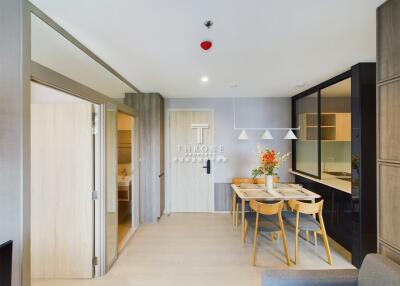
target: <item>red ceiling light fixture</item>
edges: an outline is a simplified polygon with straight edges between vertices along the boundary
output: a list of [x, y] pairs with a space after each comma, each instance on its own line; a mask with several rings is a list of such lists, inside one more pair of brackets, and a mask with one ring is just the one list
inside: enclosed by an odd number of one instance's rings
[[209, 50], [212, 46], [212, 42], [210, 41], [202, 41], [200, 44], [201, 48], [205, 51]]

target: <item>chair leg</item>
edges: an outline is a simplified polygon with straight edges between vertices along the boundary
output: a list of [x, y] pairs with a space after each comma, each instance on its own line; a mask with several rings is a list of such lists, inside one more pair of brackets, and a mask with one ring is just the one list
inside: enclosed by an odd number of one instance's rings
[[244, 223], [245, 223], [245, 231], [244, 242], [245, 244], [246, 240], [248, 233], [248, 223], [246, 219]]
[[254, 234], [253, 244], [253, 248], [252, 265], [255, 266], [256, 264], [256, 255], [257, 241], [258, 231], [258, 227], [255, 227]]
[[297, 212], [296, 220], [295, 235], [295, 251], [294, 249], [295, 255], [294, 253], [295, 259], [295, 263], [297, 266], [298, 258], [298, 244], [299, 228], [299, 213]]
[[317, 240], [318, 242], [317, 236], [317, 232], [314, 231], [314, 244], [316, 247], [318, 243]]
[[236, 192], [232, 191], [232, 198], [231, 203], [230, 214], [233, 215], [234, 207], [234, 199], [235, 193]]
[[239, 205], [237, 202], [236, 207], [236, 215], [235, 213], [236, 217], [235, 222], [236, 228], [237, 230], [238, 226], [239, 212]]
[[274, 238], [275, 234], [276, 233], [272, 232], [270, 234], [271, 241], [274, 241]]
[[236, 206], [236, 196], [235, 192], [233, 192], [233, 196], [232, 209], [233, 207], [232, 220], [233, 226], [235, 226], [235, 214], [237, 209]]
[[277, 234], [280, 235], [280, 234], [282, 235], [282, 239], [285, 255], [288, 267], [289, 265], [290, 267], [290, 259], [287, 245], [286, 236], [282, 219], [280, 216], [279, 221], [281, 231]]
[[309, 232], [307, 229], [306, 234], [306, 241], [309, 242], [310, 238]]
[[332, 265], [332, 260], [331, 253], [329, 245], [328, 239], [325, 228], [323, 220], [322, 215], [319, 215], [321, 230], [321, 232], [324, 244], [327, 257], [328, 263], [330, 265]]

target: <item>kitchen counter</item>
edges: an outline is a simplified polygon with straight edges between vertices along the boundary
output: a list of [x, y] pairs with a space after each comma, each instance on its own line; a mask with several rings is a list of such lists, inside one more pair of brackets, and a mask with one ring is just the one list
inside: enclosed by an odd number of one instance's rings
[[334, 176], [324, 173], [325, 178], [321, 179], [319, 179], [294, 171], [290, 169], [289, 172], [292, 174], [303, 177], [305, 178], [316, 182], [333, 188], [349, 194], [351, 195], [351, 193], [352, 187], [351, 182], [345, 180], [339, 179]]

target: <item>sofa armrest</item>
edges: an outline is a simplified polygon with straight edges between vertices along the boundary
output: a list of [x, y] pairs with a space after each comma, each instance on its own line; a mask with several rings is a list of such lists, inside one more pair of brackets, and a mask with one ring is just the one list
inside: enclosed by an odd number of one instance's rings
[[360, 269], [359, 282], [359, 286], [395, 286], [400, 285], [400, 265], [381, 255], [377, 254], [368, 254], [364, 260]]
[[358, 270], [354, 269], [344, 269], [342, 270], [334, 269], [332, 270], [269, 270], [262, 273], [262, 279], [261, 277], [262, 286], [335, 286], [357, 286], [358, 276]]

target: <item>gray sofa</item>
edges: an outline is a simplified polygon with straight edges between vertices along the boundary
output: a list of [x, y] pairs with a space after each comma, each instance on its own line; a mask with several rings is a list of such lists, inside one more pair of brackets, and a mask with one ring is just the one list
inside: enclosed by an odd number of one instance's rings
[[262, 286], [335, 286], [400, 286], [400, 266], [387, 258], [377, 254], [370, 254], [365, 257], [360, 270], [353, 269], [337, 270], [339, 269], [325, 270], [271, 270], [263, 272], [262, 277]]

